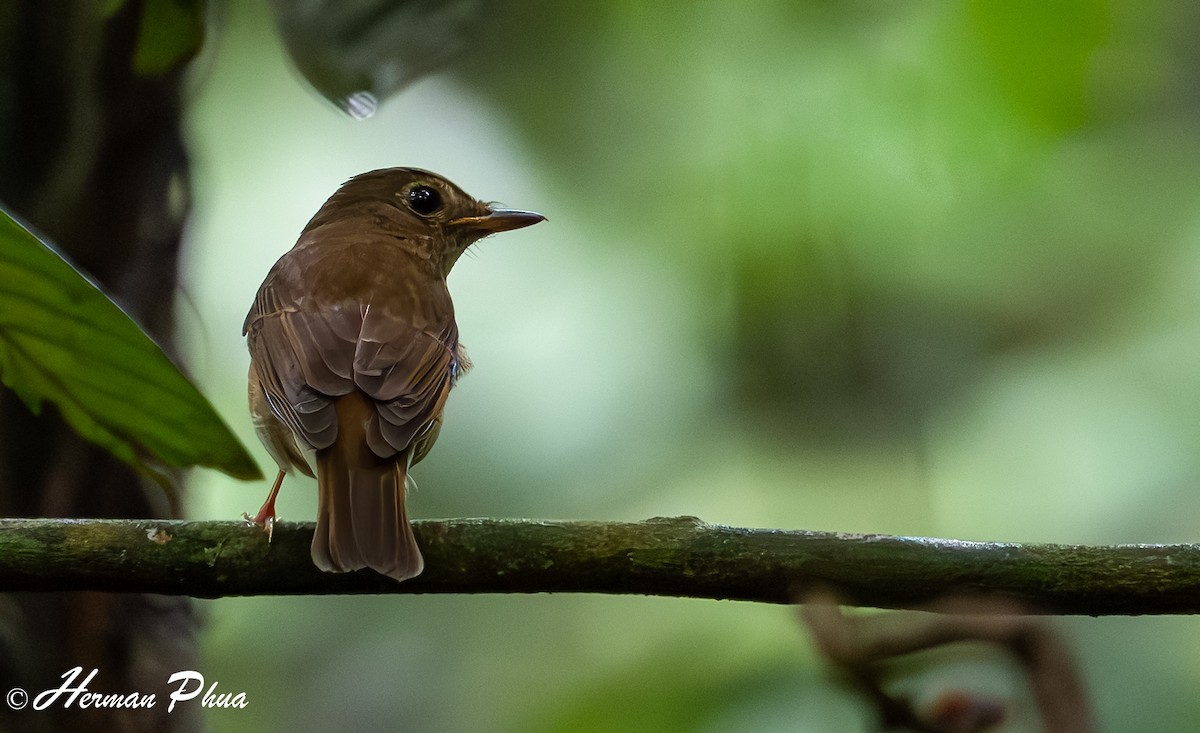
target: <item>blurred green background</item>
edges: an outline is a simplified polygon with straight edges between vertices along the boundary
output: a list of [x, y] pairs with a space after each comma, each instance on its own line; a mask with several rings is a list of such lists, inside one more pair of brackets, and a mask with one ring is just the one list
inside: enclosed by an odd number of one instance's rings
[[[548, 224], [482, 242], [450, 276], [461, 332], [477, 368], [456, 388], [437, 449], [417, 470], [412, 517], [481, 516], [633, 520], [684, 513], [725, 524], [1000, 540], [1101, 543], [1195, 541], [1200, 530], [1200, 246], [1200, 57], [1193, 48], [1200, 9], [1183, 2], [974, 0], [965, 3], [671, 2], [489, 3], [458, 61], [388, 100], [373, 119], [353, 122], [304, 86], [289, 63], [264, 3], [222, 3], [197, 70], [189, 120], [198, 196], [184, 264], [183, 316], [191, 370], [244, 440], [258, 448], [243, 404], [247, 355], [239, 329], [259, 282], [328, 195], [347, 177], [373, 168], [414, 164], [444, 174], [478, 197], [547, 214]], [[212, 730], [613, 731], [856, 731], [873, 729], [871, 710], [827, 678], [791, 608], [654, 598], [562, 596], [228, 599], [204, 603], [202, 672], [223, 691], [246, 691], [250, 708], [208, 713]], [[1191, 731], [1200, 719], [1200, 630], [1190, 618], [1064, 619], [1104, 730]], [[256, 508], [268, 489], [205, 472], [191, 478], [189, 515], [226, 520]], [[284, 520], [315, 516], [315, 484], [290, 478], [278, 506]], [[1032, 730], [1026, 701], [1007, 730]]]

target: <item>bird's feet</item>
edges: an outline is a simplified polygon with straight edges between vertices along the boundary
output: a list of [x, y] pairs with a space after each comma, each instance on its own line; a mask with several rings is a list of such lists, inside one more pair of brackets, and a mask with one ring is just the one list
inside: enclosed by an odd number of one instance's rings
[[273, 537], [273, 530], [277, 517], [273, 507], [264, 506], [255, 517], [251, 517], [248, 513], [244, 512], [242, 515], [248, 526], [257, 526], [267, 533], [269, 544]]
[[257, 526], [264, 530], [268, 536], [268, 543], [273, 539], [273, 530], [277, 517], [275, 509], [275, 501], [284, 477], [284, 472], [280, 471], [266, 500], [255, 517], [251, 518], [247, 512], [242, 515], [248, 525]]

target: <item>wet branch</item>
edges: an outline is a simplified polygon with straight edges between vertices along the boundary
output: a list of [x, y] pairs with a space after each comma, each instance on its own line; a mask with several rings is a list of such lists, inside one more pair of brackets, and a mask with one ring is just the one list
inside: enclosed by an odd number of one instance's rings
[[0, 591], [98, 590], [214, 597], [288, 594], [577, 592], [650, 595], [789, 603], [813, 587], [831, 587], [849, 604], [890, 608], [919, 608], [948, 595], [1001, 596], [1050, 614], [1188, 614], [1200, 611], [1200, 545], [1079, 546], [989, 543], [939, 539], [725, 527], [682, 516], [629, 523], [464, 519], [415, 522], [416, 535], [427, 560], [423, 575], [402, 585], [370, 572], [323, 574], [308, 559], [312, 524], [280, 523], [270, 544], [263, 532], [238, 522], [16, 519], [0, 520]]

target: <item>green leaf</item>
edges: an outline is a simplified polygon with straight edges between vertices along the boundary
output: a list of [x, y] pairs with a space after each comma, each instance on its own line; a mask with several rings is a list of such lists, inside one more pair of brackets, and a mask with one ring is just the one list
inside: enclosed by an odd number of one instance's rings
[[147, 0], [141, 8], [142, 14], [138, 38], [133, 59], [133, 67], [136, 74], [145, 77], [156, 77], [172, 71], [195, 56], [203, 44], [205, 31], [205, 3], [200, 0]]
[[239, 479], [254, 480], [262, 477], [252, 458], [204, 397], [135, 322], [62, 257], [0, 209], [0, 381], [15, 391], [35, 414], [46, 399], [54, 403], [69, 425], [78, 433], [143, 472], [163, 482], [163, 467], [211, 466]]

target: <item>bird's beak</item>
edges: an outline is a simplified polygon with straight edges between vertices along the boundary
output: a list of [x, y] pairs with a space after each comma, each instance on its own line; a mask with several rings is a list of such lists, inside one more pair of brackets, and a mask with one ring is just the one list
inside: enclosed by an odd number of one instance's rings
[[448, 225], [470, 229], [486, 233], [493, 233], [507, 231], [525, 227], [544, 221], [546, 217], [534, 212], [511, 209], [498, 209], [490, 209], [490, 213], [480, 216], [462, 217], [448, 221]]

